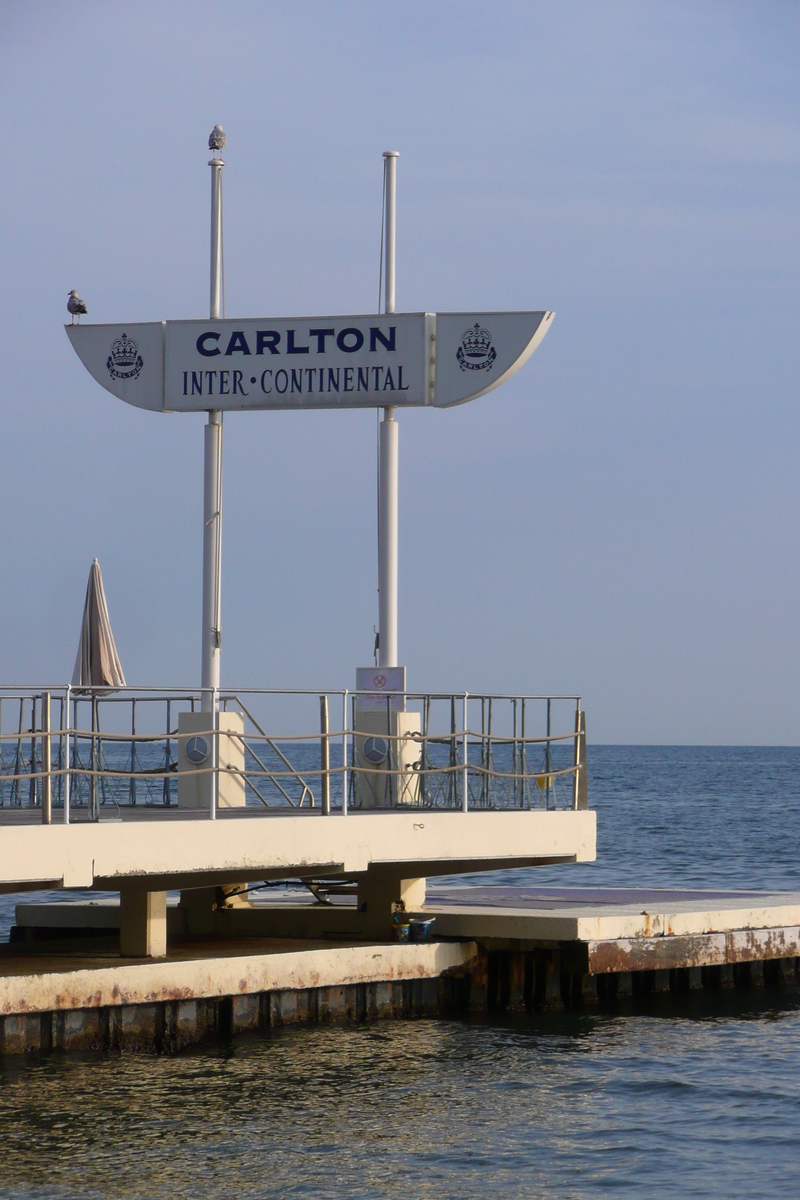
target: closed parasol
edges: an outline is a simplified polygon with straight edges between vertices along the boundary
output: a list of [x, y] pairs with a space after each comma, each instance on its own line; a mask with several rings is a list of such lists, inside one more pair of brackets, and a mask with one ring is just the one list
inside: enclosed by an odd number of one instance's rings
[[101, 687], [125, 687], [125, 680], [111, 629], [99, 562], [95, 557], [91, 567], [88, 581], [79, 643], [71, 685], [76, 688]]

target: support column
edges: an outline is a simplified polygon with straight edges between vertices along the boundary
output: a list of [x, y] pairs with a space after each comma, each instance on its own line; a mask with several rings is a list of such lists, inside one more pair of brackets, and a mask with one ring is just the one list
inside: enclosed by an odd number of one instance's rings
[[[399, 431], [393, 407], [386, 407], [380, 427], [378, 512], [379, 518], [379, 666], [384, 667], [398, 666], [398, 495]], [[385, 278], [384, 311], [391, 314], [395, 311], [396, 243], [396, 169], [399, 152], [388, 151], [383, 154], [385, 167]]]
[[401, 879], [395, 873], [377, 869], [370, 869], [358, 879], [358, 892], [357, 901], [359, 912], [363, 914], [364, 927], [368, 936], [387, 939], [392, 935], [392, 906], [401, 902], [405, 912], [417, 912], [424, 909], [426, 890], [426, 878]]
[[[203, 711], [214, 711], [214, 694], [209, 689], [219, 689], [220, 672], [221, 528], [222, 445], [222, 412], [210, 409], [204, 433], [204, 510], [201, 685], [204, 690], [201, 702]], [[209, 146], [215, 153], [209, 163], [211, 174], [210, 304], [210, 320], [217, 320], [224, 315], [224, 273], [222, 198], [222, 171], [224, 160], [215, 156], [225, 145], [226, 139], [221, 127], [216, 126], [209, 140]]]
[[180, 892], [179, 908], [183, 914], [184, 932], [192, 936], [208, 936], [219, 932], [216, 913], [225, 909], [254, 907], [244, 890], [246, 885], [239, 883], [201, 888], [185, 889]]
[[202, 623], [203, 627], [201, 685], [205, 689], [202, 695], [202, 710], [212, 712], [214, 705], [213, 693], [208, 689], [218, 689], [220, 681], [220, 651], [221, 643], [220, 620], [221, 585], [221, 493], [222, 433], [221, 412], [211, 410], [204, 431], [204, 511]]
[[384, 667], [398, 666], [398, 481], [399, 429], [394, 417], [394, 409], [388, 406], [384, 411], [384, 419], [380, 425], [379, 556], [379, 666]]
[[167, 952], [166, 905], [166, 892], [150, 892], [137, 888], [130, 887], [121, 889], [120, 896], [120, 951], [123, 956], [140, 957], [165, 957]]

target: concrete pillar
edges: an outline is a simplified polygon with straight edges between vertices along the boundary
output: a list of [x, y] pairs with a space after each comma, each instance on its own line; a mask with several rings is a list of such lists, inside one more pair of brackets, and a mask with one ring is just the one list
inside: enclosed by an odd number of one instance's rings
[[184, 914], [184, 928], [186, 933], [197, 936], [207, 936], [219, 931], [215, 915], [220, 909], [245, 907], [252, 908], [252, 903], [243, 890], [247, 885], [239, 883], [212, 887], [188, 889], [181, 890], [179, 905]]
[[197, 936], [210, 935], [214, 932], [214, 914], [216, 906], [216, 889], [211, 887], [182, 890], [180, 894], [179, 908], [184, 912], [184, 928], [186, 933]]
[[136, 888], [123, 888], [120, 894], [120, 948], [122, 956], [147, 957], [165, 957], [167, 950], [166, 925], [166, 892], [150, 892]]
[[391, 936], [393, 905], [402, 902], [405, 912], [418, 912], [424, 908], [427, 881], [423, 878], [405, 879], [398, 878], [396, 874], [376, 869], [370, 869], [358, 879], [358, 908], [364, 915], [365, 928], [370, 936], [385, 938]]

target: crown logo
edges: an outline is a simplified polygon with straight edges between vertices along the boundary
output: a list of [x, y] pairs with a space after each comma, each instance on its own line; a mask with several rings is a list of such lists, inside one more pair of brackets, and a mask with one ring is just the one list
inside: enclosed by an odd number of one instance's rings
[[491, 369], [496, 358], [496, 350], [493, 345], [491, 333], [476, 322], [473, 327], [464, 331], [456, 356], [462, 370], [487, 370]]
[[138, 343], [124, 332], [120, 338], [115, 339], [111, 346], [111, 350], [106, 366], [113, 379], [137, 379], [143, 367], [143, 360], [139, 353]]

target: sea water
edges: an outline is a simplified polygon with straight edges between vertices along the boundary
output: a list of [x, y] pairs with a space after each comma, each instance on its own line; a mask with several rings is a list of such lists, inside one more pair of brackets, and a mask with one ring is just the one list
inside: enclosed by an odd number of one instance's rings
[[[0, 1197], [177, 1197], [422, 1197], [449, 1198], [625, 1195], [638, 1197], [797, 1197], [800, 1130], [800, 1007], [791, 993], [751, 992], [692, 998], [684, 1009], [640, 1015], [539, 1015], [291, 1028], [249, 1035], [171, 1058], [128, 1055], [70, 1055], [0, 1061]], [[598, 814], [598, 863], [591, 865], [496, 874], [499, 881], [536, 883], [800, 889], [800, 750], [783, 748], [589, 747], [590, 798]], [[6, 929], [14, 899], [6, 897]]]

